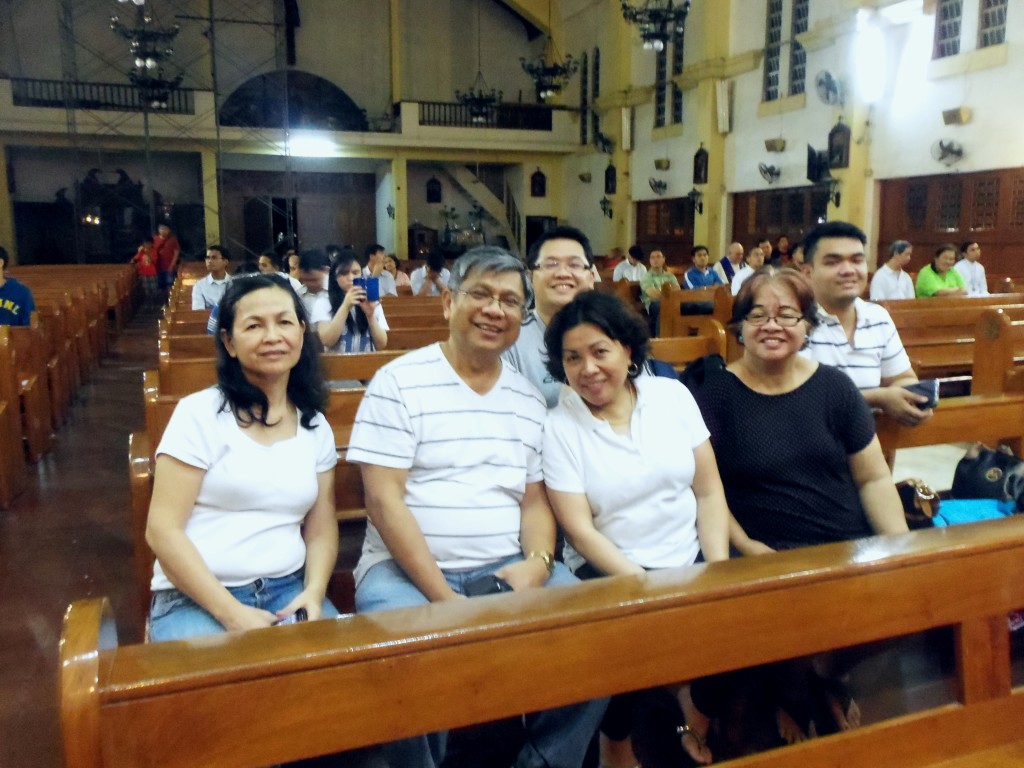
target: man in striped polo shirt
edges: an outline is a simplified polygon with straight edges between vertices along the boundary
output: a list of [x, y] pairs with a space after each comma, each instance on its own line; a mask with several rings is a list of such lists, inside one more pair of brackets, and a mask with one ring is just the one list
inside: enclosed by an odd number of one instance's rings
[[805, 262], [818, 306], [819, 326], [810, 334], [804, 354], [820, 363], [840, 368], [854, 381], [871, 407], [884, 411], [901, 423], [912, 426], [929, 417], [933, 411], [917, 407], [928, 400], [903, 388], [918, 380], [890, 315], [882, 306], [860, 299], [867, 286], [866, 235], [857, 226], [837, 220], [817, 226], [808, 233], [803, 242]]
[[[470, 584], [491, 585], [492, 591], [519, 590], [577, 582], [567, 568], [554, 560], [555, 524], [542, 481], [541, 454], [545, 401], [530, 382], [501, 361], [501, 354], [515, 342], [531, 291], [529, 276], [522, 261], [500, 248], [482, 246], [468, 252], [455, 262], [441, 303], [450, 328], [448, 340], [410, 352], [382, 368], [371, 381], [357, 415], [348, 450], [348, 460], [361, 463], [369, 520], [362, 553], [356, 572], [356, 610], [367, 612], [464, 598]], [[599, 700], [529, 715], [524, 720], [529, 736], [515, 765], [578, 768], [607, 703]], [[431, 768], [441, 764], [445, 749], [445, 734], [431, 734], [386, 745], [384, 753], [393, 768]]]

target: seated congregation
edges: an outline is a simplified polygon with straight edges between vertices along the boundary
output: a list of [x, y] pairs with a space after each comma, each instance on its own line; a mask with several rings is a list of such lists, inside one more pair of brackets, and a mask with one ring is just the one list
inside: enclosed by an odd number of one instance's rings
[[[533, 604], [569, 605], [564, 595], [597, 596], [626, 588], [612, 576], [654, 579], [658, 573], [718, 573], [730, 558], [761, 561], [766, 574], [800, 558], [776, 553], [884, 536], [912, 538], [875, 429], [871, 401], [844, 370], [818, 361], [808, 344], [822, 321], [812, 277], [787, 267], [751, 269], [737, 288], [730, 326], [742, 349], [726, 366], [707, 363], [683, 385], [674, 375], [652, 376], [648, 323], [617, 297], [593, 290], [593, 254], [583, 233], [563, 226], [545, 233], [532, 248], [526, 263], [497, 247], [477, 247], [455, 261], [439, 292], [447, 336], [386, 363], [368, 382], [344, 457], [361, 468], [368, 522], [355, 577], [355, 611], [388, 626], [389, 617], [434, 615], [393, 612], [505, 592], [534, 594]], [[380, 306], [358, 283], [360, 264], [341, 258], [311, 314], [285, 275], [259, 274], [229, 282], [218, 305], [217, 386], [181, 398], [158, 446], [146, 538], [156, 555], [148, 633], [152, 643], [338, 617], [326, 594], [339, 549], [333, 497], [337, 448], [324, 411], [320, 349], [356, 352], [385, 348], [389, 329]], [[504, 765], [624, 768], [716, 763], [760, 749], [858, 729], [863, 716], [849, 684], [851, 669], [872, 657], [899, 652], [900, 642], [872, 632], [849, 632], [850, 643], [885, 640], [879, 647], [847, 649], [831, 635], [826, 644], [793, 642], [794, 658], [772, 651], [748, 656], [755, 667], [698, 665], [688, 680], [646, 673], [629, 693], [581, 683], [563, 697], [543, 697], [519, 720]], [[481, 748], [470, 734], [435, 729], [422, 734], [399, 727], [367, 758], [391, 766], [485, 765], [498, 752], [485, 736]], [[808, 262], [820, 245], [830, 260], [855, 261], [865, 242], [850, 230], [832, 228], [809, 237]], [[910, 363], [905, 353], [877, 372], [876, 390], [902, 382]], [[913, 424], [932, 414], [913, 396], [891, 407]], [[515, 641], [495, 635], [495, 666], [515, 663]], [[995, 653], [1008, 642], [1005, 624], [992, 628]], [[733, 612], [732, 633], [760, 632]], [[375, 685], [400, 690], [405, 681], [397, 674]], [[911, 632], [934, 626], [916, 617], [904, 627]], [[629, 615], [607, 615], [628, 635]], [[685, 657], [666, 667], [687, 674]], [[641, 602], [647, 580], [630, 587]], [[741, 590], [732, 595], [734, 612], [744, 604]], [[635, 632], [643, 632], [647, 614], [639, 613]], [[459, 675], [435, 666], [434, 675]]]

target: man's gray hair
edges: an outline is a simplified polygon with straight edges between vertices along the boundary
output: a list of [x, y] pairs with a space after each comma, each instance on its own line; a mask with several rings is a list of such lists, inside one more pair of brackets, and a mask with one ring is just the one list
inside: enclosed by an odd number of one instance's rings
[[897, 255], [903, 254], [907, 249], [911, 247], [911, 243], [905, 240], [901, 240], [897, 239], [891, 245], [889, 251], [889, 257], [890, 259]]
[[484, 245], [475, 247], [467, 251], [453, 263], [448, 284], [449, 290], [456, 292], [470, 273], [498, 273], [515, 272], [519, 274], [523, 288], [525, 305], [530, 306], [533, 296], [532, 286], [526, 265], [521, 259], [505, 249], [495, 246]]

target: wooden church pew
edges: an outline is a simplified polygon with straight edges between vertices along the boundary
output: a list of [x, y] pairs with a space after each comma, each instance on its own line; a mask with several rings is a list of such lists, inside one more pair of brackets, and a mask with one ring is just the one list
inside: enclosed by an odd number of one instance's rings
[[[96, 599], [72, 603], [65, 617], [59, 670], [62, 732], [66, 768], [217, 765], [226, 768], [280, 763], [751, 666], [948, 626], [956, 637], [954, 702], [875, 722], [846, 732], [715, 764], [728, 768], [776, 768], [869, 765], [875, 768], [921, 768], [1023, 742], [1024, 694], [1012, 688], [1007, 613], [1024, 605], [1024, 581], [1018, 577], [1024, 553], [1024, 518], [1016, 518], [874, 538], [646, 574], [599, 579], [577, 584], [179, 642], [120, 646], [107, 601]], [[168, 738], [169, 730], [188, 737]]]

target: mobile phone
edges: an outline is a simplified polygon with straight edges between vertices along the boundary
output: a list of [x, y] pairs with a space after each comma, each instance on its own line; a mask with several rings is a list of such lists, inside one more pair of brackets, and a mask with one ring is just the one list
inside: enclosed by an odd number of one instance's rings
[[482, 576], [467, 582], [464, 588], [464, 592], [467, 597], [473, 597], [512, 591], [512, 588], [508, 582], [501, 578], [491, 574]]
[[927, 402], [923, 403], [918, 403], [917, 407], [923, 410], [934, 408], [937, 406], [939, 399], [939, 382], [935, 379], [926, 379], [903, 387], [909, 391], [928, 398]]
[[306, 608], [299, 608], [296, 612], [286, 617], [275, 622], [275, 625], [284, 625], [305, 622], [308, 620], [308, 614]]
[[353, 279], [353, 285], [364, 289], [366, 293], [366, 301], [379, 301], [380, 297], [379, 284], [379, 278], [375, 277], [360, 277]]

